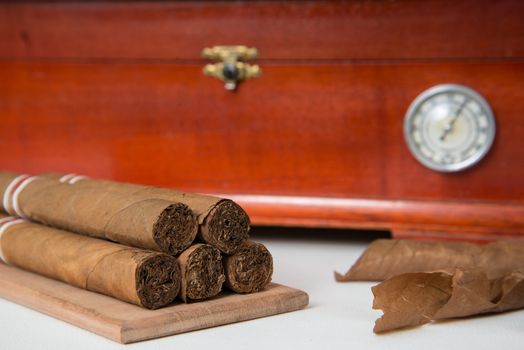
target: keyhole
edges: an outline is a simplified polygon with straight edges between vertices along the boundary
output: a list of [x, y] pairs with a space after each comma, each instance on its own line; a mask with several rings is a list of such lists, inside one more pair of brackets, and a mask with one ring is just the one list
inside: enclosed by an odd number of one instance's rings
[[239, 75], [239, 71], [235, 64], [233, 63], [226, 63], [224, 66], [223, 70], [223, 74], [226, 79], [231, 80], [237, 80], [237, 79]]

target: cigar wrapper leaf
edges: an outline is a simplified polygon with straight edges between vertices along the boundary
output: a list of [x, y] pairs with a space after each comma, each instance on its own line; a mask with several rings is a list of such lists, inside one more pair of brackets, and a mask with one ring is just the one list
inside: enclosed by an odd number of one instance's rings
[[[198, 236], [201, 241], [216, 247], [224, 254], [234, 254], [249, 236], [250, 222], [248, 215], [240, 206], [231, 200], [207, 195], [183, 192], [177, 190], [105, 180], [83, 178], [73, 184], [79, 188], [86, 187], [103, 188], [107, 191], [124, 195], [131, 195], [147, 199], [161, 199], [185, 204], [193, 211], [197, 218], [199, 226]], [[49, 173], [41, 175], [55, 180], [66, 179], [70, 180], [66, 174]]]
[[[77, 287], [114, 297], [120, 300], [151, 309], [155, 309], [172, 303], [180, 291], [181, 277], [180, 267], [175, 257], [167, 254], [134, 248], [53, 228], [18, 219], [19, 223], [1, 226], [0, 246], [3, 258], [8, 264], [55, 279], [62, 281]], [[16, 218], [11, 218], [9, 222], [13, 223]], [[4, 222], [7, 217], [1, 216]]]
[[79, 187], [44, 177], [33, 177], [31, 182], [22, 183], [15, 192], [9, 192], [9, 184], [15, 183], [16, 174], [8, 173], [0, 173], [0, 191], [2, 195], [2, 205], [3, 211], [51, 226], [95, 237], [107, 239], [124, 244], [146, 249], [161, 251], [176, 255], [191, 245], [198, 231], [198, 224], [195, 216], [187, 206], [179, 202], [115, 193], [102, 187]]

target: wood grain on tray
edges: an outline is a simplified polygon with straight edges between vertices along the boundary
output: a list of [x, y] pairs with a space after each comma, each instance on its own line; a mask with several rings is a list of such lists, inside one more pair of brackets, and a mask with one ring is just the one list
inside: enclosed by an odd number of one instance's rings
[[156, 310], [149, 310], [102, 295], [84, 290], [0, 263], [0, 297], [10, 300], [121, 343], [129, 343], [237, 322], [298, 310], [308, 306], [308, 296], [305, 292], [278, 284], [272, 283], [263, 291], [246, 295], [224, 293], [213, 299], [204, 302], [189, 304], [182, 304], [178, 302], [172, 306]]

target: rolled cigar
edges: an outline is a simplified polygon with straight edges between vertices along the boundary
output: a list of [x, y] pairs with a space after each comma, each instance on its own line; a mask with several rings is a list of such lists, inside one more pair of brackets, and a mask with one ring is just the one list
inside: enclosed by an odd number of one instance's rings
[[273, 260], [271, 255], [267, 248], [262, 244], [251, 241], [246, 241], [241, 246], [239, 250], [234, 255], [224, 256], [224, 266], [226, 278], [225, 284], [231, 290], [238, 293], [251, 293], [261, 291], [271, 280], [273, 269]]
[[178, 259], [181, 270], [181, 285], [180, 298], [185, 302], [204, 300], [212, 297], [216, 295], [221, 291], [225, 278], [220, 251], [216, 248], [207, 244], [194, 244], [183, 252]]
[[501, 312], [509, 310], [524, 308], [524, 268], [520, 268], [491, 280], [483, 270], [463, 270], [457, 269], [451, 273], [447, 272], [406, 273], [391, 278], [372, 288], [374, 297], [373, 309], [383, 309], [384, 315], [375, 322], [374, 332], [379, 333], [401, 328], [421, 325], [436, 320], [469, 316], [486, 313]]
[[490, 279], [501, 276], [513, 270], [524, 266], [524, 241], [499, 241], [487, 244], [479, 244], [460, 242], [438, 241], [439, 242], [404, 240], [375, 240], [344, 276], [335, 272], [335, 280], [340, 281], [381, 281], [399, 274], [413, 272], [422, 272], [438, 270], [452, 272], [457, 268], [467, 269], [478, 268], [482, 269]]
[[0, 173], [0, 179], [3, 211], [12, 215], [29, 219], [48, 225], [74, 232], [106, 239], [141, 248], [161, 251], [176, 255], [191, 245], [196, 237], [198, 226], [195, 216], [189, 207], [179, 202], [110, 192], [102, 186], [83, 186], [79, 187], [44, 177], [32, 177], [7, 173]]
[[185, 204], [195, 213], [200, 227], [198, 235], [201, 241], [213, 245], [225, 254], [234, 254], [243, 242], [248, 239], [250, 226], [249, 218], [245, 211], [237, 204], [231, 200], [212, 196], [182, 192], [176, 190], [104, 180], [91, 179], [73, 174], [44, 174], [44, 176], [57, 179], [62, 182], [66, 182], [82, 188], [90, 187], [95, 188], [102, 188], [106, 191], [111, 191], [125, 195], [141, 196], [146, 199], [161, 199]]
[[156, 309], [171, 303], [179, 293], [181, 280], [180, 268], [176, 258], [168, 254], [138, 249], [94, 238], [84, 236], [6, 216], [0, 216], [0, 258], [7, 263], [84, 289], [103, 294], [150, 309]]

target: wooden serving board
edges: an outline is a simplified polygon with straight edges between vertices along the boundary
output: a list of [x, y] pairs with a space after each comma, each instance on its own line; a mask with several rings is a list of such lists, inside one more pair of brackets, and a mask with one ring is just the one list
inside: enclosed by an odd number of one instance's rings
[[170, 335], [268, 316], [301, 309], [308, 305], [308, 295], [303, 291], [272, 283], [262, 292], [244, 295], [223, 292], [222, 294], [208, 301], [190, 304], [182, 304], [178, 302], [175, 305], [157, 310], [148, 310], [96, 293], [80, 289], [42, 276], [0, 263], [0, 297], [10, 300], [121, 343], [128, 343]]

